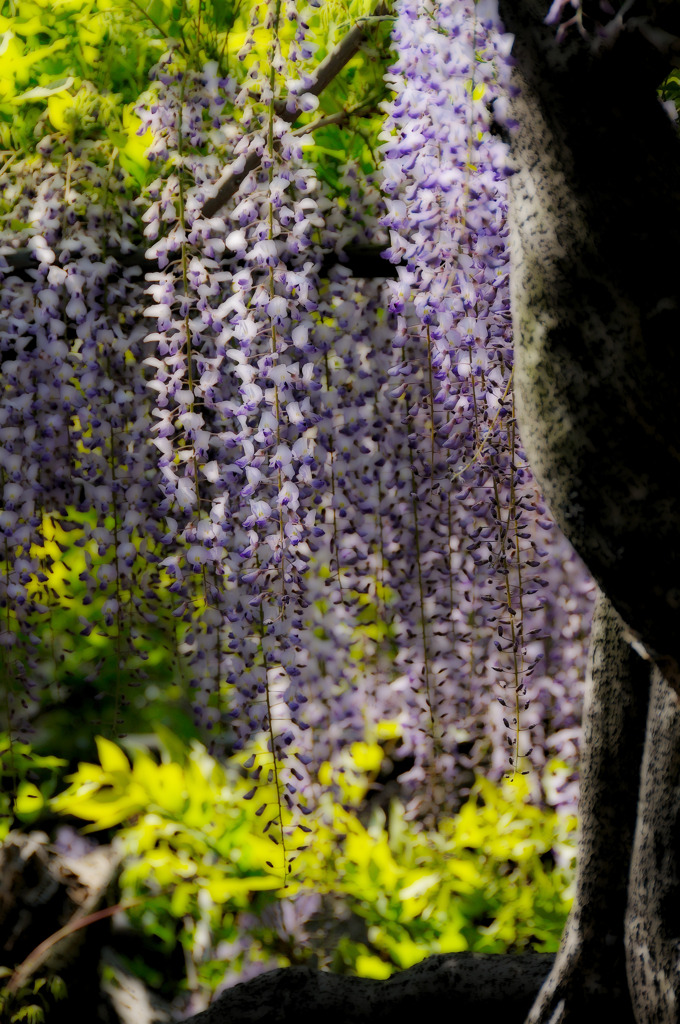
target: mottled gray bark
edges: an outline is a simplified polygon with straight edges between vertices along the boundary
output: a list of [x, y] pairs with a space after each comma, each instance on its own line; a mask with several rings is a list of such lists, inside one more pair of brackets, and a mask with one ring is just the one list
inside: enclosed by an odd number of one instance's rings
[[638, 1021], [648, 1024], [667, 1024], [680, 1020], [680, 698], [656, 668], [653, 674], [648, 723], [643, 762], [638, 817], [632, 861], [630, 890], [626, 926], [626, 946], [631, 996]]
[[680, 681], [680, 543], [680, 490], [675, 483], [680, 470], [680, 346], [677, 342], [680, 294], [676, 247], [680, 232], [680, 141], [655, 92], [670, 62], [637, 31], [623, 32], [610, 48], [596, 54], [578, 34], [559, 47], [553, 27], [540, 24], [548, 5], [534, 0], [501, 0], [502, 18], [515, 35], [516, 79], [521, 92], [513, 104], [519, 129], [511, 138], [517, 173], [511, 180], [511, 283], [516, 362], [515, 377], [522, 437], [532, 468], [558, 521], [625, 622], [669, 675]]
[[[680, 998], [680, 896], [677, 867], [680, 800], [680, 629], [680, 489], [677, 484], [680, 461], [680, 347], [677, 340], [680, 294], [675, 251], [680, 234], [680, 142], [656, 95], [656, 87], [669, 68], [677, 41], [649, 30], [680, 31], [680, 5], [640, 0], [629, 13], [640, 18], [599, 51], [574, 32], [568, 44], [557, 46], [553, 29], [540, 23], [548, 5], [532, 0], [501, 0], [502, 17], [516, 37], [518, 132], [512, 137], [517, 173], [511, 180], [512, 296], [520, 427], [531, 465], [557, 519], [627, 627], [601, 621], [594, 634], [593, 685], [584, 754], [578, 884], [575, 907], [551, 976], [530, 1014], [531, 1023], [572, 1021], [606, 1002], [607, 993], [624, 987], [621, 950], [625, 939], [630, 1000], [638, 1024], [677, 1023]], [[642, 643], [654, 675], [641, 785], [635, 809], [643, 702], [629, 675], [640, 673], [622, 645], [625, 633]], [[637, 826], [631, 863], [631, 814], [637, 811]], [[630, 863], [627, 894], [622, 882]]]
[[628, 1024], [634, 1020], [626, 976], [624, 928], [631, 854], [636, 818], [640, 768], [648, 696], [649, 664], [638, 656], [625, 639], [625, 627], [607, 599], [600, 595], [596, 605], [592, 629], [587, 687], [584, 711], [579, 814], [578, 873], [574, 903], [555, 963], [528, 1018], [530, 1024], [580, 1022], [599, 1005], [603, 1014], [610, 1014], [612, 996], [618, 1004], [617, 1024]]

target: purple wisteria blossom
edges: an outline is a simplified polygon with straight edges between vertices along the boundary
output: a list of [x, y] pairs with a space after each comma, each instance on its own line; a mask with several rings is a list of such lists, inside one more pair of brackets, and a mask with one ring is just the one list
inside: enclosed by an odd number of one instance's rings
[[[490, 755], [484, 744], [493, 736], [492, 765], [503, 771], [505, 735], [513, 768], [525, 771], [548, 707], [537, 685], [546, 651], [544, 625], [551, 598], [549, 575], [552, 565], [569, 560], [567, 548], [550, 525], [521, 448], [512, 400], [512, 345], [508, 285], [506, 177], [511, 173], [506, 146], [491, 131], [491, 121], [504, 122], [511, 38], [503, 34], [492, 3], [440, 3], [427, 6], [403, 2], [393, 32], [399, 57], [389, 74], [394, 91], [383, 133], [383, 167], [390, 246], [385, 255], [400, 264], [398, 282], [393, 286], [389, 307], [398, 319], [394, 339], [393, 394], [402, 404], [410, 466], [412, 542], [401, 548], [408, 558], [400, 598], [410, 597], [411, 613], [399, 647], [407, 656], [409, 678], [426, 700], [429, 736], [441, 778]], [[401, 521], [410, 514], [405, 502]]]
[[[3, 392], [0, 408], [0, 470], [3, 492], [1, 519], [4, 543], [2, 652], [10, 721], [24, 727], [39, 706], [45, 658], [40, 656], [40, 638], [52, 633], [53, 657], [62, 650], [50, 624], [53, 614], [74, 598], [68, 590], [56, 592], [50, 575], [59, 559], [59, 536], [67, 533], [83, 557], [80, 601], [88, 612], [81, 623], [81, 638], [103, 629], [115, 641], [117, 653], [116, 721], [136, 672], [140, 623], [154, 614], [156, 544], [160, 535], [156, 503], [147, 485], [159, 475], [147, 443], [150, 406], [141, 367], [143, 330], [137, 313], [143, 292], [138, 268], [121, 269], [106, 249], [120, 249], [136, 215], [123, 187], [122, 175], [115, 176], [93, 156], [68, 150], [57, 161], [48, 140], [40, 148], [39, 158], [14, 165], [3, 195], [14, 198], [13, 217], [23, 225], [23, 240], [35, 257], [35, 267], [22, 276], [6, 268], [1, 281]], [[107, 199], [92, 202], [92, 189]], [[97, 674], [97, 658], [92, 661], [92, 678]]]
[[[2, 268], [0, 450], [2, 555], [0, 650], [13, 727], [30, 718], [43, 625], [70, 596], [53, 592], [47, 571], [59, 562], [56, 522], [83, 552], [84, 642], [95, 629], [116, 640], [121, 704], [139, 666], [138, 622], [162, 616], [176, 624], [171, 638], [196, 718], [219, 752], [237, 751], [254, 784], [275, 779], [279, 806], [263, 808], [263, 827], [285, 846], [293, 842], [290, 822], [306, 820], [318, 767], [358, 740], [379, 740], [402, 771], [398, 779], [412, 815], [429, 821], [458, 804], [475, 771], [526, 771], [550, 757], [564, 758], [563, 785], [546, 798], [573, 807], [577, 741], [592, 584], [549, 518], [524, 456], [513, 403], [506, 181], [513, 169], [493, 122], [506, 124], [510, 39], [499, 26], [492, 0], [395, 4], [394, 47], [377, 177], [350, 160], [338, 168], [337, 190], [318, 180], [305, 129], [292, 128], [290, 115], [314, 112], [314, 49], [300, 5], [273, 1], [254, 7], [249, 32], [229, 75], [213, 61], [196, 70], [175, 47], [157, 63], [140, 117], [153, 139], [148, 155], [156, 176], [132, 204], [120, 175], [88, 151], [47, 139], [37, 158], [2, 171], [5, 201], [36, 261], [26, 275]], [[350, 243], [381, 245], [398, 278], [356, 279], [342, 260]], [[109, 254], [129, 251], [129, 236], [140, 236], [155, 267], [145, 275]], [[203, 212], [221, 180], [239, 185], [212, 217]], [[256, 61], [255, 31], [270, 40], [266, 63]], [[340, 262], [322, 274], [325, 258], [333, 252]], [[278, 32], [281, 17], [294, 29]]]

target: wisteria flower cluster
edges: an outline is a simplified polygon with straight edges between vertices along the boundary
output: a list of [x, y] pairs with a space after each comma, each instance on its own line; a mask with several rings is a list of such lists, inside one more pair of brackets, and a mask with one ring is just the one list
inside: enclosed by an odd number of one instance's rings
[[[146, 444], [150, 407], [141, 367], [143, 328], [137, 315], [142, 294], [140, 268], [123, 269], [107, 250], [127, 251], [126, 235], [137, 220], [119, 172], [101, 163], [96, 152], [62, 152], [53, 160], [54, 142], [47, 137], [34, 160], [13, 167], [3, 194], [15, 223], [23, 224], [34, 268], [17, 274], [3, 260], [1, 352], [3, 375], [0, 459], [4, 501], [0, 512], [4, 541], [2, 667], [10, 725], [20, 727], [40, 696], [39, 637], [35, 630], [59, 606], [60, 598], [49, 583], [60, 554], [56, 528], [75, 534], [77, 545], [84, 550], [83, 606], [97, 605], [101, 626], [117, 644], [120, 681], [117, 704], [125, 699], [122, 678], [131, 678], [130, 661], [137, 659], [136, 629], [151, 611], [145, 608], [144, 591], [153, 591], [153, 549], [159, 536], [159, 514], [147, 481], [157, 473]], [[89, 637], [95, 622], [83, 619], [81, 636]], [[59, 642], [52, 636], [53, 656], [60, 654]], [[93, 188], [101, 201], [92, 202]]]
[[[386, 105], [379, 177], [348, 160], [335, 195], [318, 177], [308, 153], [319, 90], [308, 29], [313, 7], [271, 1], [253, 5], [249, 34], [228, 74], [214, 61], [198, 67], [176, 46], [158, 61], [140, 118], [153, 139], [148, 155], [159, 174], [133, 204], [114, 165], [49, 138], [36, 161], [3, 172], [8, 215], [23, 223], [33, 263], [26, 273], [5, 266], [1, 287], [3, 386], [0, 426], [4, 551], [2, 652], [12, 694], [14, 725], [33, 699], [42, 623], [60, 599], [49, 588], [57, 520], [87, 555], [81, 582], [100, 611], [81, 626], [107, 631], [118, 643], [122, 701], [141, 657], [136, 622], [169, 614], [197, 720], [218, 749], [241, 750], [256, 800], [259, 781], [276, 781], [277, 806], [262, 809], [263, 827], [288, 857], [294, 826], [306, 830], [318, 767], [355, 740], [383, 738], [414, 814], [429, 819], [460, 800], [473, 768], [525, 771], [552, 746], [574, 763], [592, 586], [551, 523], [524, 456], [514, 414], [506, 188], [508, 153], [493, 124], [505, 123], [510, 39], [502, 33], [491, 0], [399, 0], [392, 32], [397, 57], [388, 75], [394, 98]], [[385, 272], [369, 280], [354, 278], [342, 255], [349, 242], [382, 246]], [[136, 232], [154, 269], [124, 266]], [[270, 41], [266, 62], [252, 59], [258, 32]], [[573, 802], [573, 775], [552, 801]]]
[[[568, 557], [553, 531], [525, 458], [517, 431], [512, 394], [512, 345], [508, 279], [506, 179], [511, 172], [506, 145], [499, 138], [497, 125], [512, 129], [507, 116], [511, 38], [503, 34], [493, 4], [479, 3], [402, 4], [394, 31], [399, 57], [391, 72], [395, 95], [385, 124], [383, 153], [387, 212], [383, 220], [390, 231], [389, 258], [401, 265], [389, 306], [397, 316], [392, 374], [406, 407], [414, 485], [414, 549], [420, 552], [413, 606], [421, 624], [420, 677], [433, 720], [455, 713], [444, 747], [455, 751], [451, 734], [464, 728], [473, 736], [481, 715], [486, 735], [507, 733], [511, 763], [520, 770], [536, 739], [533, 723], [540, 719], [544, 621], [551, 598], [549, 572]], [[495, 673], [504, 693], [493, 701], [488, 683]], [[527, 680], [531, 677], [532, 714], [524, 716], [530, 703]]]

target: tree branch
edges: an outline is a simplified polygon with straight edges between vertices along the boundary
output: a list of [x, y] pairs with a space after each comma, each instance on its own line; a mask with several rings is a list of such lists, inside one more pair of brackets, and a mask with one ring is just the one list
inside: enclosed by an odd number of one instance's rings
[[[334, 50], [322, 62], [316, 70], [313, 82], [308, 91], [319, 96], [330, 83], [359, 50], [364, 40], [369, 19], [363, 18], [354, 25]], [[388, 11], [387, 3], [382, 0], [376, 6], [373, 13], [373, 18], [383, 17]]]
[[[318, 97], [358, 51], [365, 37], [366, 24], [356, 23], [340, 43], [324, 60], [317, 68], [313, 80], [307, 91]], [[221, 208], [237, 191], [243, 181], [261, 163], [261, 158], [256, 154], [252, 154], [247, 158], [243, 169], [235, 174], [227, 167], [216, 183], [216, 193], [204, 203], [202, 212], [204, 217], [209, 218], [215, 215]], [[291, 124], [300, 114], [297, 109], [290, 111], [283, 104], [277, 108], [277, 114], [283, 120]], [[387, 5], [381, 0], [374, 12], [374, 16], [381, 16], [387, 12]]]
[[[331, 252], [324, 256], [319, 272], [321, 279], [326, 278], [335, 266], [347, 266], [353, 277], [370, 279], [379, 278], [392, 279], [397, 277], [397, 266], [382, 258], [381, 254], [385, 250], [385, 245], [349, 245], [339, 253]], [[116, 261], [110, 273], [118, 274], [120, 268], [139, 268], [142, 273], [151, 272], [158, 269], [157, 261], [145, 257], [145, 250], [137, 249], [124, 253], [120, 250], [112, 249], [109, 254]], [[37, 264], [33, 251], [28, 249], [21, 249], [0, 255], [0, 260], [4, 259], [10, 267], [8, 273], [27, 279], [31, 270], [35, 271]]]
[[[365, 37], [367, 19], [363, 19], [345, 35], [340, 43], [321, 63], [316, 70], [313, 81], [307, 91], [318, 97], [358, 51]], [[216, 194], [205, 201], [201, 216], [208, 218], [214, 216], [237, 191], [248, 175], [260, 165], [261, 157], [254, 153], [249, 155], [240, 171], [234, 174], [230, 164], [215, 184]], [[156, 261], [146, 259], [146, 248], [139, 247], [128, 253], [112, 250], [112, 254], [120, 266], [127, 267], [139, 266], [145, 273], [157, 269]], [[15, 273], [22, 277], [36, 265], [36, 257], [30, 249], [24, 248], [4, 254], [4, 258]], [[359, 256], [360, 270], [355, 271], [353, 276], [396, 278], [396, 270], [385, 260], [384, 272], [376, 274], [374, 263], [366, 257], [367, 247], [357, 247], [356, 253], [364, 253], [363, 257]], [[341, 123], [353, 116], [363, 116], [367, 108], [364, 104], [350, 111], [341, 111], [320, 119], [313, 124], [305, 127], [306, 133], [329, 124]], [[299, 110], [288, 111], [283, 103], [277, 106], [278, 116], [291, 124], [298, 116]], [[381, 17], [387, 13], [387, 4], [382, 0], [375, 7], [374, 17]], [[322, 274], [341, 260], [330, 256], [323, 264]], [[352, 267], [351, 246], [346, 252]], [[375, 256], [383, 249], [375, 247]]]

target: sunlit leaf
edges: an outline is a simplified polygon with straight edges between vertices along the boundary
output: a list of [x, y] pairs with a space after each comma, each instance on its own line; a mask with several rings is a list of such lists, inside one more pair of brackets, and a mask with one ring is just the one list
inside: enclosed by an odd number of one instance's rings
[[73, 84], [74, 80], [72, 75], [67, 77], [58, 79], [48, 85], [42, 86], [36, 86], [15, 97], [13, 102], [17, 104], [33, 100], [41, 99], [65, 92], [69, 90]]
[[45, 800], [43, 795], [35, 784], [27, 780], [22, 780], [18, 788], [14, 808], [17, 817], [26, 822], [30, 822], [36, 819], [40, 814], [45, 804]]
[[94, 738], [102, 767], [105, 772], [130, 772], [130, 763], [121, 748], [111, 741], [102, 736], [98, 736]]

